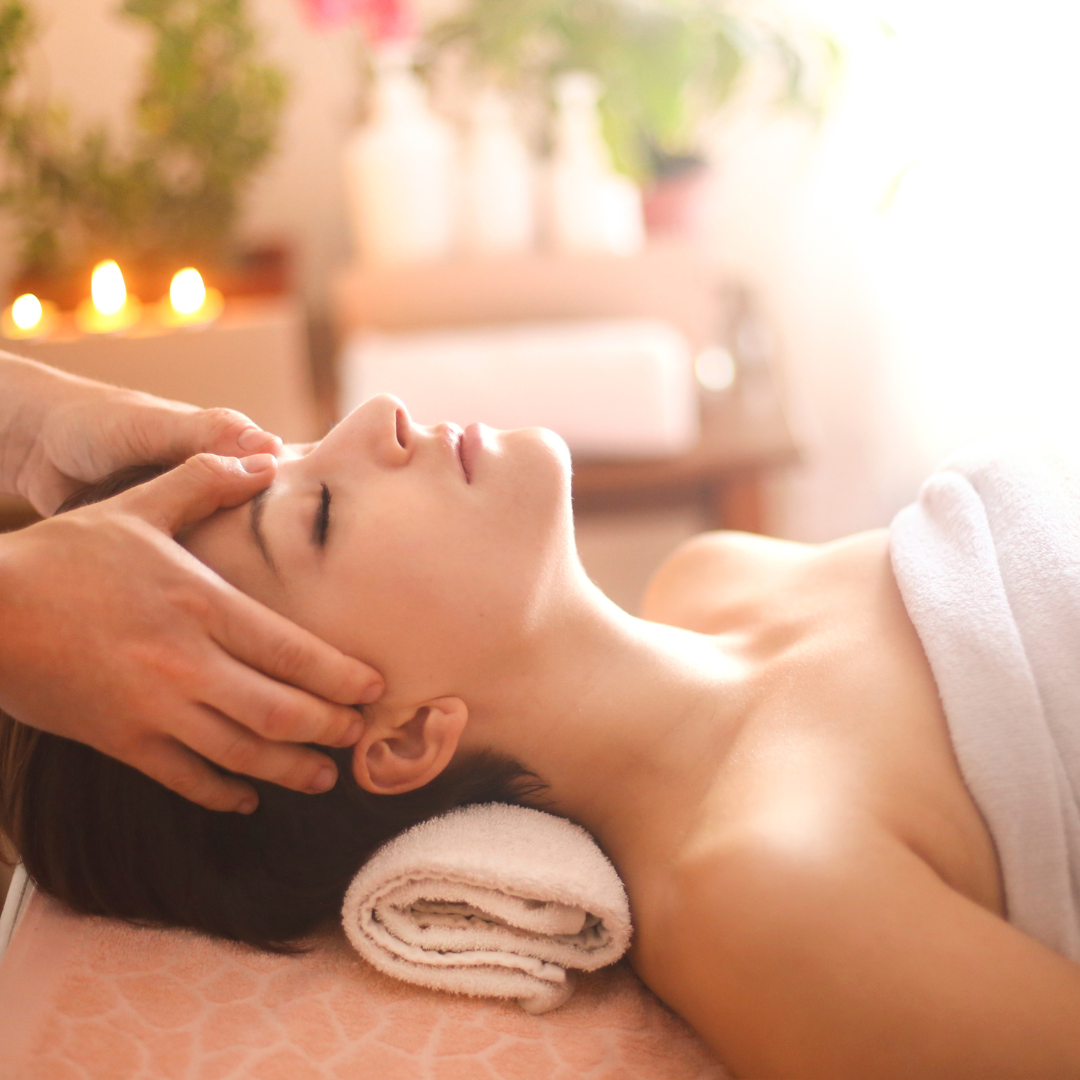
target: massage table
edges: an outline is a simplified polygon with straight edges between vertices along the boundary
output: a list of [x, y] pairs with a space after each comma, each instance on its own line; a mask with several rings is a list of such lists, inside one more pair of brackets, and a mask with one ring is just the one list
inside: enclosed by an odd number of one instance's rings
[[343, 933], [332, 930], [310, 940], [300, 955], [274, 955], [188, 931], [135, 927], [116, 920], [76, 915], [33, 888], [20, 868], [12, 883], [0, 923], [0, 1080], [415, 1080], [726, 1080], [727, 1074], [693, 1031], [645, 988], [625, 962], [582, 977], [570, 1002], [544, 1016], [529, 1015], [514, 1003], [449, 995], [400, 982], [377, 972], [351, 949]]

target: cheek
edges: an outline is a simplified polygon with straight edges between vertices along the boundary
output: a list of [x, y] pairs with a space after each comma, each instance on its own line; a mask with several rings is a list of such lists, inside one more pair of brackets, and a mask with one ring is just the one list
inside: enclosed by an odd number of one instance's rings
[[298, 620], [342, 650], [376, 665], [385, 675], [466, 672], [518, 648], [539, 600], [558, 584], [560, 569], [572, 563], [574, 556], [567, 469], [558, 452], [534, 439], [528, 449], [534, 456], [526, 468], [505, 471], [488, 489], [463, 500], [455, 495], [435, 499], [429, 489], [366, 491], [364, 518], [347, 523], [343, 541], [305, 597]]
[[542, 554], [534, 531], [517, 543], [508, 543], [500, 530], [477, 519], [466, 528], [434, 527], [386, 530], [351, 547], [320, 589], [309, 597], [302, 621], [338, 647], [373, 664], [389, 677], [397, 673], [418, 676], [468, 670], [514, 644], [516, 632], [526, 624]]
[[349, 595], [379, 619], [388, 633], [391, 629], [425, 638], [452, 633], [466, 624], [511, 619], [534, 561], [519, 549], [500, 540], [494, 530], [481, 527], [475, 530], [435, 529], [418, 534], [400, 534], [358, 553], [347, 573]]

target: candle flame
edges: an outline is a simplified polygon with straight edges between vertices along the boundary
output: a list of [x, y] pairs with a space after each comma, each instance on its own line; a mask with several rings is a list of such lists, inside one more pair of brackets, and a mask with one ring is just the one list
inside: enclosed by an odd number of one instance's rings
[[40, 300], [34, 294], [28, 293], [20, 296], [13, 302], [11, 312], [12, 321], [21, 330], [27, 331], [33, 329], [41, 320], [43, 313], [43, 308]]
[[122, 272], [115, 260], [107, 260], [98, 264], [93, 271], [91, 281], [91, 295], [94, 307], [103, 315], [114, 315], [122, 309], [127, 299], [127, 291]]
[[182, 315], [192, 315], [202, 307], [206, 299], [206, 289], [201, 274], [195, 269], [190, 267], [181, 270], [174, 275], [170, 287], [170, 301], [174, 309]]

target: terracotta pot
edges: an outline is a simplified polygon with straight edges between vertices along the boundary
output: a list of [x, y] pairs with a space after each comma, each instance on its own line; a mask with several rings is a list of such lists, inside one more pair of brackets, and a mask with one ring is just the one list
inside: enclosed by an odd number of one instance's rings
[[659, 175], [643, 193], [643, 209], [647, 233], [652, 238], [675, 238], [690, 240], [698, 238], [703, 228], [707, 182], [710, 174], [708, 165], [700, 159], [688, 157], [684, 159], [669, 159], [677, 163]]

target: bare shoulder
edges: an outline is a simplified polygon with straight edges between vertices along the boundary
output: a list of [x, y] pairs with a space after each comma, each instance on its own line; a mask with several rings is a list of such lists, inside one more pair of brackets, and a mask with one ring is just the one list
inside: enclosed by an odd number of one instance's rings
[[805, 545], [750, 534], [727, 531], [714, 531], [700, 534], [683, 543], [669, 555], [654, 574], [647, 588], [642, 607], [642, 618], [703, 632], [714, 632], [717, 609], [739, 600], [739, 594], [753, 590], [765, 575], [775, 575], [778, 569], [791, 565], [806, 549]]
[[646, 982], [708, 1040], [736, 1075], [809, 1078], [957, 1076], [1072, 1077], [1080, 1074], [1080, 969], [945, 885], [923, 861], [883, 828], [854, 822], [817, 829], [812, 821], [780, 818], [748, 824], [688, 851], [674, 867], [662, 922], [665, 928], [634, 961]]

